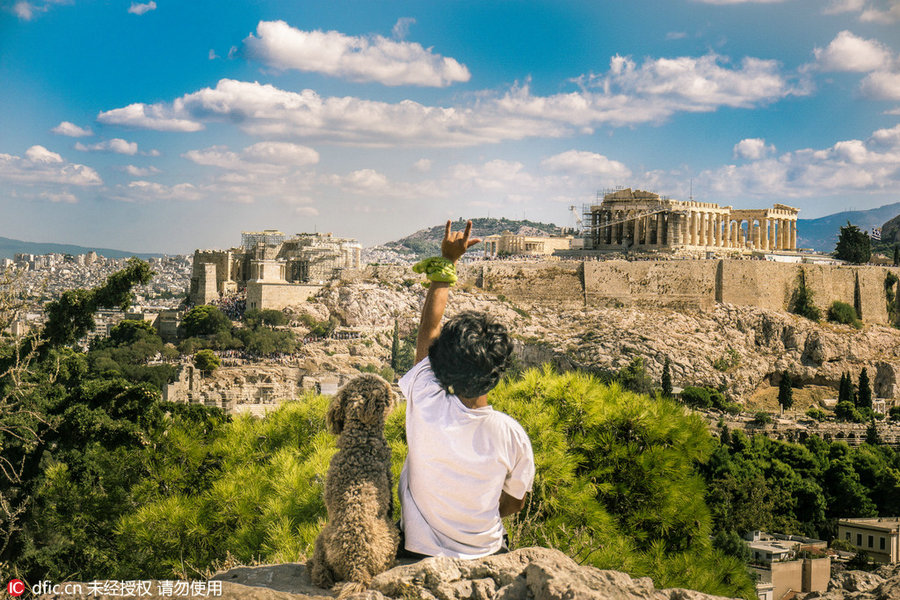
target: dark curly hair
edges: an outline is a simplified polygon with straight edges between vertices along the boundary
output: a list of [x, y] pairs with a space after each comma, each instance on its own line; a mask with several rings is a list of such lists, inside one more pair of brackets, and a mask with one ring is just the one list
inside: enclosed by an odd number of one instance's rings
[[496, 386], [510, 362], [513, 346], [505, 326], [485, 312], [466, 311], [458, 314], [447, 321], [436, 340], [431, 344], [428, 354], [433, 372], [444, 389], [463, 398], [475, 398], [485, 394]]

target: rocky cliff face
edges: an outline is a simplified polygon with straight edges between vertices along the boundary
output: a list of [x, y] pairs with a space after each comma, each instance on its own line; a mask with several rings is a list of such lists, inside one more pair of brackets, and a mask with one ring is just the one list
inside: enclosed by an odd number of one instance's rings
[[[674, 385], [702, 384], [725, 389], [737, 400], [747, 400], [759, 387], [777, 383], [778, 372], [788, 370], [796, 383], [837, 387], [842, 372], [849, 371], [856, 378], [863, 367], [867, 367], [877, 398], [900, 398], [900, 330], [871, 324], [860, 331], [849, 326], [813, 322], [793, 314], [752, 307], [718, 304], [706, 310], [681, 311], [659, 308], [604, 308], [598, 307], [562, 308], [542, 304], [517, 306], [494, 295], [473, 288], [453, 290], [447, 315], [466, 309], [488, 310], [508, 324], [512, 333], [520, 340], [520, 358], [527, 366], [550, 360], [560, 365], [618, 370], [640, 355], [652, 377], [658, 381], [666, 356], [671, 360]], [[324, 289], [310, 309], [319, 318], [334, 314], [349, 326], [388, 328], [397, 316], [403, 333], [415, 328], [425, 291], [418, 285], [368, 282]]]
[[827, 592], [814, 592], [798, 596], [799, 600], [811, 600], [815, 599], [828, 600], [895, 600], [900, 598], [900, 565], [889, 565], [878, 568], [875, 572], [849, 571], [838, 574], [830, 581]]

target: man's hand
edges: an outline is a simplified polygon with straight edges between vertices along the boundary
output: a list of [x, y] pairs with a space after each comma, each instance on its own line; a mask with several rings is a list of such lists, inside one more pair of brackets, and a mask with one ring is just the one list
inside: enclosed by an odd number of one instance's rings
[[465, 228], [463, 232], [451, 232], [452, 221], [448, 220], [445, 227], [445, 233], [441, 245], [442, 256], [455, 264], [468, 248], [482, 241], [479, 237], [470, 239], [470, 235], [472, 227], [472, 220], [467, 221]]
[[[449, 284], [435, 281], [429, 286], [422, 312], [417, 338], [415, 363], [417, 363], [427, 356], [430, 345], [439, 336], [442, 318], [447, 304]], [[468, 248], [481, 241], [478, 237], [470, 239], [472, 224], [471, 220], [467, 221], [466, 226], [463, 232], [452, 232], [451, 227], [452, 223], [449, 219], [446, 224], [444, 237], [441, 244], [442, 256], [455, 264]]]
[[524, 496], [520, 499], [515, 498], [504, 491], [501, 491], [501, 496], [499, 502], [499, 510], [501, 518], [511, 515], [521, 510], [525, 505], [526, 497]]

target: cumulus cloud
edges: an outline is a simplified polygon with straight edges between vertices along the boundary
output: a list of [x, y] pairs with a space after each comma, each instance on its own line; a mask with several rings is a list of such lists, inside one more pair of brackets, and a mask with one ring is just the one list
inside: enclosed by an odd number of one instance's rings
[[97, 172], [90, 167], [65, 161], [62, 156], [39, 145], [34, 145], [27, 150], [24, 157], [0, 153], [0, 179], [9, 182], [32, 184], [63, 184], [79, 186], [102, 185], [102, 180]]
[[603, 155], [585, 151], [570, 150], [547, 158], [541, 162], [541, 166], [552, 171], [584, 175], [608, 175], [624, 179], [630, 177], [631, 171], [623, 163], [610, 159]]
[[160, 104], [149, 105], [141, 103], [135, 103], [128, 106], [99, 113], [97, 120], [105, 124], [126, 126], [163, 131], [171, 131], [190, 132], [202, 130], [204, 126], [200, 123], [189, 119], [179, 118], [172, 115], [181, 111], [178, 100], [170, 107], [166, 107]]
[[424, 173], [430, 171], [432, 167], [432, 160], [425, 158], [423, 158], [416, 161], [413, 165], [413, 169], [421, 173]]
[[157, 8], [155, 1], [151, 0], [146, 3], [140, 3], [132, 2], [127, 12], [131, 14], [142, 15]]
[[392, 29], [392, 34], [396, 39], [401, 40], [405, 39], [409, 32], [410, 26], [416, 23], [415, 18], [405, 17], [400, 17]]
[[890, 49], [876, 40], [866, 39], [857, 36], [847, 30], [838, 33], [826, 48], [814, 48], [814, 54], [819, 68], [826, 71], [836, 71], [869, 72], [890, 67], [894, 61]]
[[877, 130], [866, 140], [843, 140], [826, 149], [802, 149], [775, 157], [758, 160], [740, 166], [728, 165], [701, 173], [697, 180], [700, 186], [723, 198], [752, 196], [813, 197], [853, 191], [881, 191], [895, 189], [900, 183], [900, 125], [893, 128]]
[[734, 158], [741, 158], [749, 160], [759, 160], [775, 152], [775, 145], [766, 145], [765, 140], [760, 138], [750, 138], [742, 140], [735, 145], [733, 149]]
[[64, 121], [50, 130], [54, 133], [61, 135], [72, 137], [84, 137], [94, 135], [90, 128], [82, 128], [68, 121]]
[[75, 143], [75, 149], [81, 151], [102, 151], [128, 155], [135, 155], [138, 151], [138, 144], [135, 142], [129, 142], [120, 138], [114, 138], [109, 140], [90, 145], [86, 145], [79, 142]]
[[292, 27], [283, 21], [259, 21], [256, 37], [252, 34], [243, 41], [248, 55], [276, 68], [315, 72], [362, 82], [375, 81], [389, 86], [408, 85], [442, 87], [458, 82], [467, 82], [471, 78], [468, 69], [454, 59], [436, 54], [417, 43], [393, 40], [380, 36], [349, 36], [336, 31], [304, 31]]
[[201, 150], [193, 150], [186, 152], [182, 156], [198, 164], [217, 167], [230, 170], [265, 172], [281, 172], [293, 168], [314, 165], [319, 161], [319, 155], [314, 149], [293, 143], [268, 141], [255, 144], [244, 148], [240, 153], [236, 153], [223, 146], [216, 146]]
[[861, 83], [861, 90], [864, 95], [873, 99], [882, 100], [900, 100], [900, 73], [894, 72], [873, 72], [866, 76]]
[[134, 177], [146, 177], [155, 174], [157, 174], [161, 171], [157, 168], [152, 166], [148, 167], [140, 167], [133, 165], [128, 165], [124, 167], [124, 171], [130, 175]]
[[130, 182], [127, 187], [132, 196], [118, 199], [137, 200], [156, 200], [165, 199], [169, 200], [192, 201], [200, 200], [204, 195], [198, 187], [191, 183], [183, 183], [172, 185], [164, 185], [159, 183], [140, 180]]
[[70, 192], [61, 192], [55, 193], [49, 192], [39, 193], [39, 197], [54, 203], [62, 203], [73, 204], [79, 202], [76, 196]]
[[416, 145], [425, 146], [465, 146], [536, 137], [558, 137], [579, 133], [591, 133], [597, 126], [623, 126], [662, 121], [678, 112], [709, 112], [721, 107], [754, 108], [803, 91], [792, 87], [776, 61], [746, 57], [736, 66], [730, 66], [727, 59], [711, 54], [697, 58], [649, 59], [639, 66], [629, 57], [614, 56], [608, 73], [581, 78], [579, 91], [543, 96], [532, 95], [528, 83], [515, 86], [501, 96], [485, 94], [474, 104], [450, 107], [428, 106], [408, 99], [394, 104], [351, 97], [323, 97], [309, 88], [300, 92], [285, 91], [268, 84], [221, 79], [214, 88], [205, 88], [185, 95], [167, 104], [136, 104], [100, 113], [99, 122], [161, 130], [195, 131], [203, 128], [203, 121], [226, 120], [236, 123], [247, 133], [266, 138], [322, 139], [330, 142], [372, 146]]

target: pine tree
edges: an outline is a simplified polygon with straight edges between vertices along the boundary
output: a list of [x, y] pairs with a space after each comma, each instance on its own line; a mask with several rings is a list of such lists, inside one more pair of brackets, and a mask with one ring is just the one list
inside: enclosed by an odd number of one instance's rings
[[849, 398], [847, 380], [848, 377], [846, 372], [842, 372], [839, 388], [838, 399], [838, 403], [843, 402], [849, 401]]
[[673, 394], [673, 390], [671, 374], [670, 360], [668, 356], [665, 359], [661, 380], [662, 393], [664, 397], [671, 398]]
[[857, 226], [853, 225], [848, 221], [847, 226], [840, 228], [839, 239], [835, 249], [835, 257], [841, 260], [858, 264], [867, 263], [871, 257], [871, 242], [869, 236], [865, 231], [861, 231]]
[[856, 312], [857, 318], [861, 319], [863, 318], [862, 309], [861, 293], [859, 279], [859, 275], [857, 271], [855, 279], [854, 292], [854, 307]]
[[896, 266], [900, 266], [900, 245], [895, 245], [893, 251], [893, 265]]
[[858, 391], [856, 399], [856, 405], [861, 408], [872, 408], [872, 391], [870, 385], [867, 369], [863, 368], [860, 374], [858, 382]]
[[778, 401], [783, 410], [792, 408], [793, 403], [791, 380], [790, 374], [786, 371], [783, 371], [779, 385]]

